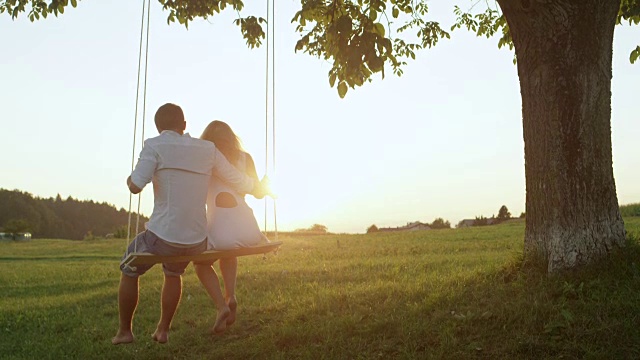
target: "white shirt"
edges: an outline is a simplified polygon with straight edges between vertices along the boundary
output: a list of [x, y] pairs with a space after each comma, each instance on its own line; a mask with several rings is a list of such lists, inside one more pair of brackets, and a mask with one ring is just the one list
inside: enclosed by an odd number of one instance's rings
[[181, 135], [173, 131], [165, 130], [158, 136], [146, 140], [135, 168], [131, 175], [131, 182], [141, 189], [153, 180], [154, 194], [154, 209], [146, 228], [165, 241], [183, 245], [190, 245], [202, 242], [207, 236], [206, 210], [205, 206], [209, 181], [212, 173], [222, 179], [239, 192], [251, 192], [254, 186], [254, 180], [240, 172], [232, 166], [212, 142], [191, 138], [189, 134]]

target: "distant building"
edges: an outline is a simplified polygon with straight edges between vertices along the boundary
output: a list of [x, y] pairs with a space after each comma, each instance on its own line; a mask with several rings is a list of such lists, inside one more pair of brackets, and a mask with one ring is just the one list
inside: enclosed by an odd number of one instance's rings
[[432, 228], [427, 224], [422, 223], [418, 221], [414, 222], [410, 222], [405, 225], [406, 226], [397, 227], [379, 228], [378, 231], [383, 232], [404, 231], [410, 231], [429, 230]]
[[28, 241], [32, 239], [32, 234], [27, 232], [23, 233], [17, 233], [16, 232], [15, 237], [13, 233], [0, 232], [0, 240], [7, 240], [24, 241]]
[[463, 219], [458, 223], [456, 227], [459, 228], [472, 227], [473, 225], [474, 227], [475, 219]]
[[[458, 228], [462, 228], [475, 226], [476, 219], [463, 219], [458, 223], [456, 227]], [[486, 223], [483, 225], [490, 225], [499, 223], [499, 220], [495, 218], [485, 218], [480, 221], [485, 221], [486, 219]]]

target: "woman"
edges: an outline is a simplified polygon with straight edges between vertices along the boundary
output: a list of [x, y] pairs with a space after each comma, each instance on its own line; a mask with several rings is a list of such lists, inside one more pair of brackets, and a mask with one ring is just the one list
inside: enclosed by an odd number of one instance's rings
[[[269, 241], [261, 232], [252, 210], [245, 201], [245, 194], [238, 193], [220, 179], [211, 177], [207, 199], [207, 221], [209, 249], [223, 250], [257, 245]], [[194, 263], [197, 275], [216, 305], [218, 313], [213, 330], [216, 334], [224, 332], [226, 328], [235, 322], [237, 305], [235, 290], [237, 267], [237, 257], [220, 259], [220, 269], [223, 277], [225, 294], [223, 299], [218, 278], [213, 266], [213, 262], [207, 262]], [[226, 122], [216, 120], [210, 123], [203, 132], [201, 139], [212, 141], [232, 165], [252, 178], [258, 180], [254, 162], [251, 156], [243, 150], [239, 139]]]

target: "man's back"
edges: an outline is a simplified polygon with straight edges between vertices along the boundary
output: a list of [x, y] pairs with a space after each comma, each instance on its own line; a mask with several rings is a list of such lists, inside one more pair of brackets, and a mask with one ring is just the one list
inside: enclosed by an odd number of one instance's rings
[[163, 239], [172, 243], [187, 244], [193, 244], [203, 241], [206, 236], [206, 213], [205, 204], [208, 182], [211, 175], [212, 165], [215, 158], [215, 147], [211, 143], [201, 140], [192, 138], [188, 135], [181, 135], [172, 131], [165, 131], [157, 137], [149, 139], [145, 142], [145, 147], [152, 149], [158, 158], [157, 165], [153, 177], [154, 199], [154, 209], [147, 228]]

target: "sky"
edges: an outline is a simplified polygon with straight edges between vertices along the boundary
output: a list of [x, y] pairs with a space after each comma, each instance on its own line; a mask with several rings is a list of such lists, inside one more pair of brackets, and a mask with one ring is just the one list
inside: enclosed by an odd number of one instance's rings
[[[524, 148], [519, 84], [511, 50], [497, 49], [497, 39], [478, 38], [463, 30], [454, 31], [450, 40], [442, 40], [436, 47], [418, 52], [416, 61], [409, 61], [403, 76], [374, 76], [374, 81], [340, 98], [328, 81], [329, 62], [293, 50], [300, 36], [291, 21], [301, 2], [292, 0], [277, 1], [274, 21], [275, 67], [275, 92], [275, 168], [274, 163], [272, 118], [268, 118], [269, 128], [265, 129], [266, 87], [266, 47], [249, 50], [233, 21], [237, 15], [228, 10], [210, 19], [193, 21], [188, 30], [177, 24], [167, 25], [167, 13], [156, 0], [151, 2], [146, 108], [139, 104], [138, 122], [145, 116], [145, 138], [157, 135], [152, 116], [160, 105], [170, 102], [180, 105], [185, 112], [188, 133], [198, 138], [210, 120], [223, 120], [230, 124], [254, 158], [260, 175], [268, 173], [278, 194], [274, 221], [274, 203], [248, 199], [260, 224], [270, 230], [291, 230], [323, 224], [332, 232], [363, 233], [368, 226], [393, 227], [415, 221], [430, 222], [440, 216], [455, 225], [461, 219], [495, 215], [503, 204], [516, 216], [525, 210]], [[133, 136], [142, 2], [127, 0], [83, 0], [60, 16], [30, 23], [24, 15], [15, 21], [0, 13], [0, 34], [4, 35], [0, 56], [0, 122], [2, 130], [2, 155], [0, 159], [0, 188], [21, 190], [44, 198], [60, 196], [108, 203], [129, 209], [129, 193], [124, 182], [131, 170], [132, 153], [139, 154], [140, 134], [133, 151]], [[620, 25], [615, 32], [612, 89], [612, 135], [614, 168], [619, 204], [640, 202], [639, 122], [637, 112], [640, 65], [629, 64], [629, 52], [640, 43], [639, 29]], [[431, 13], [447, 29], [453, 23], [453, 3], [432, 2]], [[266, 17], [266, 5], [248, 0], [242, 14]], [[153, 207], [151, 185], [141, 195], [140, 211], [149, 216]], [[462, 8], [471, 6], [471, 2], [459, 1]]]

